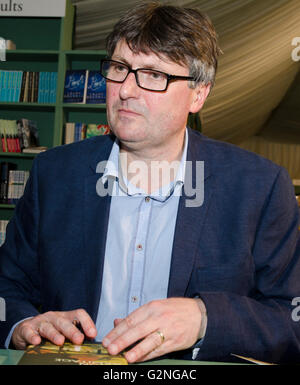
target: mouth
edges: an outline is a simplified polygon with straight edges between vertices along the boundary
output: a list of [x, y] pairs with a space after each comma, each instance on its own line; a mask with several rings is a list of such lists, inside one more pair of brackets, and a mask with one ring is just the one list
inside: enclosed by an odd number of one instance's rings
[[121, 108], [122, 109], [118, 109], [118, 113], [121, 115], [126, 116], [140, 116], [140, 114], [132, 110]]

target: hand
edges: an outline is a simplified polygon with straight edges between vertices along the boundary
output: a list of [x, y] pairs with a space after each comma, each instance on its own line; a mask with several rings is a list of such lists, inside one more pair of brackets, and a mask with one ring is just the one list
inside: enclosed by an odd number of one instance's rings
[[[146, 361], [173, 351], [186, 349], [194, 345], [197, 340], [204, 336], [206, 322], [200, 322], [206, 320], [205, 307], [201, 299], [179, 298], [171, 298], [167, 299], [152, 301], [142, 306], [123, 319], [116, 319], [114, 322], [114, 329], [105, 336], [102, 342], [107, 349], [109, 353], [113, 355], [117, 354], [133, 344], [138, 343], [128, 351], [124, 353], [128, 362]], [[160, 332], [164, 337], [163, 341]]]
[[[51, 311], [26, 320], [17, 325], [12, 335], [12, 342], [16, 349], [25, 349], [28, 344], [36, 345], [41, 343], [41, 337], [42, 337], [57, 345], [62, 345], [67, 337], [73, 344], [81, 344], [84, 339], [84, 334], [89, 338], [95, 338], [97, 334], [97, 331], [94, 323], [86, 311], [82, 309], [77, 309], [77, 310], [62, 312], [53, 312]], [[75, 325], [75, 321], [79, 321], [83, 330], [83, 334]]]

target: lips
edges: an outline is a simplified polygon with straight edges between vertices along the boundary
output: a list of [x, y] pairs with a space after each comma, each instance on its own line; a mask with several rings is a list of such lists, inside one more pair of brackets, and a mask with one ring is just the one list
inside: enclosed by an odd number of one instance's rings
[[141, 115], [135, 111], [127, 109], [121, 108], [122, 109], [118, 109], [118, 113], [122, 115]]

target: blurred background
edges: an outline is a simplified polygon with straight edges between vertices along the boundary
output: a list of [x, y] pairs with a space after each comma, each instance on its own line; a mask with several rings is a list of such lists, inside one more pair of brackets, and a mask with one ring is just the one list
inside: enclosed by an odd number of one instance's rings
[[[285, 167], [296, 185], [300, 180], [300, 155], [300, 0], [167, 0], [162, 3], [196, 8], [206, 13], [212, 20], [219, 36], [220, 45], [224, 53], [220, 58], [216, 84], [198, 117], [194, 121], [194, 125], [209, 137], [235, 144], [243, 148], [257, 153]], [[142, 0], [71, 0], [77, 6], [75, 28], [74, 49], [104, 49], [106, 37], [121, 14]]]

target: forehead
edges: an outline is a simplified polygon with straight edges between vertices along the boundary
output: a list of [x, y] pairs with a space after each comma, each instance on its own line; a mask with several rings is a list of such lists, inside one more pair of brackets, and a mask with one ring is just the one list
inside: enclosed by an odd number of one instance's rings
[[151, 51], [148, 53], [140, 52], [136, 53], [131, 50], [127, 43], [123, 39], [117, 43], [114, 53], [113, 52], [112, 59], [116, 60], [121, 61], [131, 66], [133, 69], [138, 68], [148, 67], [169, 73], [175, 73], [179, 75], [184, 75], [188, 74], [188, 69], [185, 65], [181, 65], [174, 62], [163, 54], [158, 56], [157, 54]]

